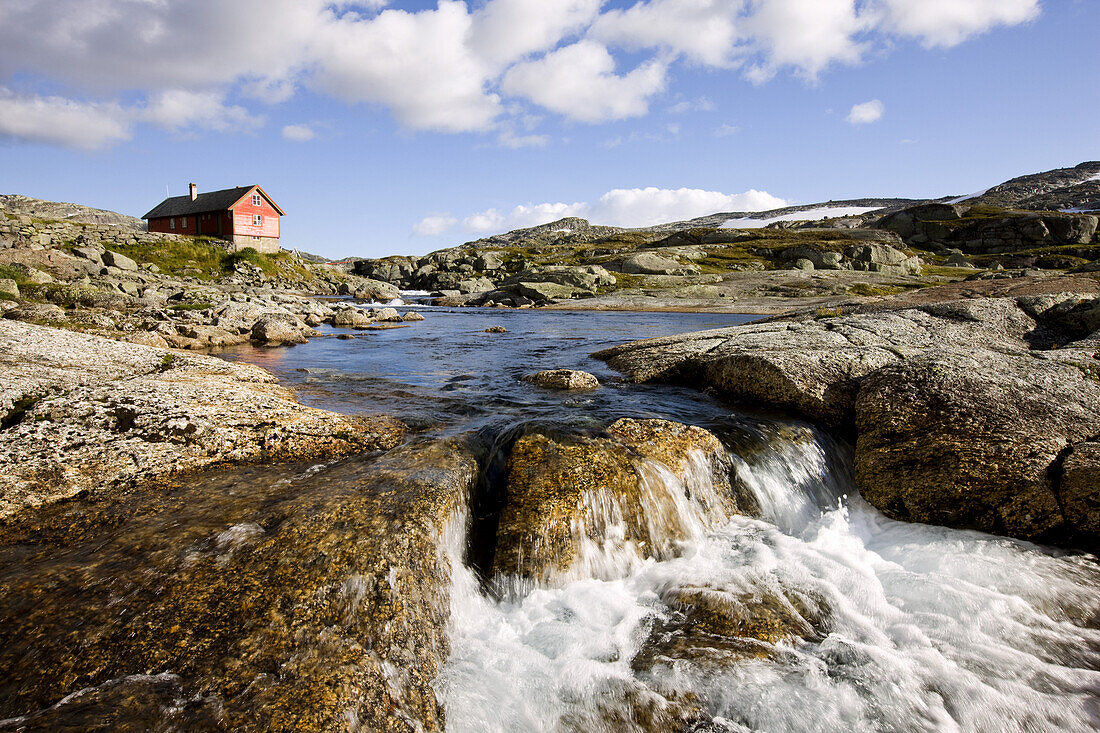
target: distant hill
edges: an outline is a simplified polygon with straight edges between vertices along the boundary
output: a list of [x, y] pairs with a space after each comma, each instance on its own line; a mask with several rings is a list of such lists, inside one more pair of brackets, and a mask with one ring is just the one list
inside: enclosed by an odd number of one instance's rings
[[1041, 211], [1100, 211], [1100, 161], [1089, 161], [1075, 166], [1017, 177], [975, 194], [960, 196], [947, 195], [933, 199], [917, 199], [882, 197], [838, 200], [797, 205], [764, 211], [742, 212], [719, 212], [688, 220], [671, 222], [637, 228], [610, 227], [572, 217], [537, 226], [514, 230], [465, 243], [464, 247], [498, 246], [526, 242], [572, 244], [595, 241], [617, 234], [631, 232], [641, 235], [665, 235], [697, 228], [757, 228], [765, 226], [795, 227], [828, 218], [834, 221], [848, 219], [848, 226], [859, 226], [904, 208], [925, 203], [956, 202]]
[[145, 224], [143, 220], [111, 211], [94, 208], [77, 204], [47, 201], [16, 194], [0, 195], [0, 211], [42, 219], [106, 225], [136, 230], [145, 230]]

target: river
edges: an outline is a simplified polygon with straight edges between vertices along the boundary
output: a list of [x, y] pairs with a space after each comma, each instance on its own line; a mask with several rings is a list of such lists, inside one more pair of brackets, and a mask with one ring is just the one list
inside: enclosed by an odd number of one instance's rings
[[[432, 432], [476, 431], [499, 435], [531, 422], [579, 432], [597, 430], [618, 417], [664, 417], [710, 428], [725, 439], [734, 467], [762, 507], [760, 517], [737, 517], [692, 536], [674, 559], [627, 562], [614, 577], [588, 577], [501, 598], [487, 594], [472, 569], [459, 570], [452, 591], [451, 656], [436, 686], [452, 731], [541, 731], [646, 728], [637, 699], [691, 699], [706, 710], [711, 730], [764, 731], [938, 730], [949, 731], [1082, 731], [1100, 728], [1100, 572], [1094, 558], [984, 534], [891, 521], [861, 499], [854, 488], [846, 447], [798, 421], [734, 409], [695, 391], [678, 387], [624, 384], [589, 354], [617, 342], [742, 323], [750, 317], [720, 314], [535, 312], [466, 310], [425, 312], [428, 320], [408, 328], [360, 334], [353, 342], [325, 338], [290, 350], [243, 350], [233, 355], [263, 365], [300, 390], [304, 400], [333, 410], [389, 412]], [[636, 661], [655, 625], [668, 621], [670, 590], [706, 588], [733, 604], [747, 597], [808, 597], [825, 617], [815, 635], [775, 645], [768, 653], [711, 659], [689, 654], [640, 668]], [[605, 385], [595, 392], [570, 394], [542, 390], [519, 380], [526, 372], [559, 367], [591, 370]], [[499, 324], [507, 334], [482, 332]]]

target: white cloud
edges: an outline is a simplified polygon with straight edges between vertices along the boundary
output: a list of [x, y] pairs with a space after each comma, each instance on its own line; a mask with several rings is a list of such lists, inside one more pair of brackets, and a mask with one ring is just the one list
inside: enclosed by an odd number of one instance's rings
[[0, 136], [10, 136], [24, 140], [89, 150], [98, 149], [131, 138], [132, 113], [117, 104], [111, 103], [100, 104], [80, 102], [56, 96], [18, 95], [0, 86]]
[[[52, 0], [0, 0], [0, 84], [14, 90], [17, 79], [39, 80], [82, 101], [32, 95], [33, 87], [21, 88], [17, 109], [4, 111], [10, 121], [45, 105], [63, 109], [66, 120], [80, 113], [94, 123], [87, 133], [69, 130], [51, 138], [49, 123], [40, 131], [11, 121], [9, 135], [33, 140], [59, 139], [84, 147], [127, 138], [135, 122], [151, 122], [173, 129], [237, 130], [258, 124], [257, 115], [224, 101], [231, 97], [279, 105], [304, 88], [348, 102], [381, 105], [409, 130], [496, 133], [504, 144], [537, 144], [542, 135], [509, 135], [501, 131], [536, 105], [574, 120], [592, 123], [643, 116], [668, 83], [671, 65], [684, 62], [714, 69], [738, 69], [758, 84], [787, 69], [812, 80], [833, 64], [856, 64], [897, 38], [914, 38], [927, 47], [951, 46], [990, 29], [1030, 22], [1040, 14], [1040, 0], [641, 0], [624, 8], [606, 7], [604, 0], [442, 0], [417, 12], [387, 8], [384, 0]], [[700, 104], [680, 101], [668, 108], [671, 113], [702, 111]], [[109, 100], [121, 94], [140, 100], [125, 110]], [[198, 103], [190, 112], [179, 103], [187, 99]]]
[[777, 208], [787, 205], [784, 200], [762, 191], [753, 189], [739, 194], [726, 194], [721, 192], [686, 188], [670, 189], [648, 188], [615, 189], [605, 193], [592, 208], [591, 219], [597, 223], [628, 227], [647, 226], [664, 222], [684, 220], [719, 212], [754, 211]]
[[524, 135], [518, 135], [513, 131], [509, 129], [505, 129], [498, 135], [498, 144], [503, 147], [513, 149], [517, 149], [527, 147], [541, 147], [549, 144], [549, 136], [540, 134]]
[[471, 52], [465, 41], [473, 23], [464, 3], [441, 0], [436, 10], [414, 13], [388, 9], [369, 21], [342, 16], [323, 28], [318, 46], [319, 66], [314, 80], [324, 91], [346, 101], [379, 103], [387, 106], [401, 122], [411, 128], [456, 132], [479, 130], [490, 127], [500, 111], [499, 97], [486, 89], [491, 74], [488, 64]]
[[671, 105], [668, 109], [669, 114], [683, 114], [689, 112], [700, 112], [713, 111], [715, 108], [713, 102], [704, 95], [693, 100], [684, 100]]
[[876, 122], [882, 118], [885, 112], [884, 104], [879, 99], [875, 99], [866, 102], [853, 105], [849, 113], [846, 118], [846, 121], [854, 125], [868, 124]]
[[725, 67], [734, 64], [738, 41], [737, 15], [745, 4], [739, 0], [653, 0], [638, 3], [625, 10], [608, 10], [594, 23], [591, 32], [593, 38], [623, 46], [629, 49], [658, 48], [682, 55], [700, 64], [716, 67]]
[[1016, 25], [1036, 19], [1040, 12], [1040, 0], [922, 0], [916, 3], [909, 0], [882, 0], [885, 16], [884, 22], [889, 29], [900, 34], [919, 38], [925, 46], [955, 46], [970, 37], [1000, 25]]
[[855, 0], [765, 0], [756, 4], [755, 11], [742, 22], [763, 56], [751, 67], [747, 75], [755, 84], [765, 81], [781, 68], [790, 65], [811, 80], [832, 63], [853, 64], [859, 62], [866, 44], [856, 38], [858, 34], [870, 28], [874, 18], [872, 13], [859, 11]]
[[726, 123], [724, 123], [716, 128], [712, 133], [714, 137], [726, 137], [734, 135], [740, 132], [740, 127]]
[[575, 120], [594, 123], [640, 116], [648, 112], [648, 99], [665, 88], [666, 63], [656, 59], [645, 62], [623, 76], [615, 75], [615, 61], [605, 46], [586, 40], [560, 49], [537, 60], [515, 66], [504, 77], [501, 88], [507, 93], [525, 97], [539, 105]]
[[444, 214], [442, 215], [430, 215], [425, 217], [413, 226], [413, 233], [417, 236], [436, 236], [449, 230], [457, 223], [457, 219], [448, 215]]
[[171, 131], [194, 127], [222, 132], [233, 131], [248, 131], [263, 125], [263, 118], [251, 116], [245, 108], [238, 106], [227, 106], [224, 101], [224, 95], [218, 92], [197, 92], [176, 89], [162, 92], [152, 97], [141, 118]]
[[[627, 227], [639, 227], [694, 218], [714, 213], [768, 210], [785, 206], [787, 201], [762, 191], [752, 190], [737, 194], [686, 188], [669, 189], [649, 188], [614, 189], [605, 193], [597, 202], [549, 203], [519, 205], [507, 212], [492, 208], [465, 217], [461, 223], [465, 231], [482, 234], [497, 233], [549, 223], [565, 217], [583, 217], [597, 224]], [[446, 232], [457, 223], [452, 217], [429, 216], [414, 226], [414, 233], [437, 235]]]
[[291, 141], [300, 142], [306, 142], [316, 138], [316, 133], [309, 125], [303, 124], [284, 125], [281, 132], [283, 138]]
[[586, 27], [598, 14], [603, 0], [492, 0], [475, 14], [469, 44], [483, 58], [500, 68], [534, 53], [553, 48], [566, 36]]

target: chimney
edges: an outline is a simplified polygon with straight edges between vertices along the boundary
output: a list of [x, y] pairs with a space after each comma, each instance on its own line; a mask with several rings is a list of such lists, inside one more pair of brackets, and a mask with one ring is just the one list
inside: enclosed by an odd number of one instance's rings
[[189, 191], [191, 200], [194, 201], [197, 199], [197, 187], [195, 183], [189, 183]]

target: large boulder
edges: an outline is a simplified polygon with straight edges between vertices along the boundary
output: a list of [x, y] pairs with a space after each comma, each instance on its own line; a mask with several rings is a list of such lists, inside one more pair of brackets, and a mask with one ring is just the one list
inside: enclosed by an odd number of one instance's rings
[[991, 349], [939, 349], [883, 367], [863, 379], [856, 402], [857, 440], [855, 462], [856, 479], [863, 497], [895, 519], [968, 528], [1036, 540], [1056, 537], [1067, 530], [1052, 471], [1064, 449], [1100, 433], [1100, 385], [1076, 367], [1023, 354], [1003, 354]]
[[[451, 577], [463, 549], [448, 540], [461, 534], [461, 519], [479, 470], [472, 454], [461, 445], [436, 441], [398, 450], [384, 457], [359, 456], [322, 468], [253, 467], [244, 472], [231, 469], [126, 489], [122, 513], [119, 493], [98, 487], [86, 497], [38, 512], [29, 523], [0, 526], [0, 546], [6, 554], [25, 551], [18, 574], [6, 573], [0, 584], [0, 661], [6, 676], [0, 699], [0, 729], [22, 716], [13, 729], [53, 730], [442, 731], [445, 714], [432, 686], [446, 660]], [[79, 654], [73, 654], [72, 629], [79, 629]]]
[[300, 320], [295, 316], [288, 313], [269, 313], [261, 316], [253, 325], [251, 329], [251, 339], [258, 343], [271, 346], [306, 343], [311, 336], [318, 335], [315, 331]]
[[599, 265], [578, 266], [552, 265], [526, 269], [504, 281], [505, 286], [520, 283], [549, 283], [570, 287], [578, 291], [586, 291], [594, 294], [598, 288], [614, 285], [616, 281], [613, 275]]
[[697, 528], [714, 526], [737, 510], [722, 445], [714, 435], [700, 428], [666, 421], [621, 419], [597, 437], [556, 437], [536, 432], [521, 437], [512, 448], [507, 471], [507, 502], [499, 515], [492, 569], [497, 576], [552, 584], [576, 576], [616, 577], [642, 558], [675, 556], [683, 540], [691, 539]]
[[624, 259], [621, 266], [622, 272], [630, 274], [684, 275], [698, 273], [698, 268], [693, 265], [685, 266], [676, 261], [652, 253], [644, 252], [631, 255]]

